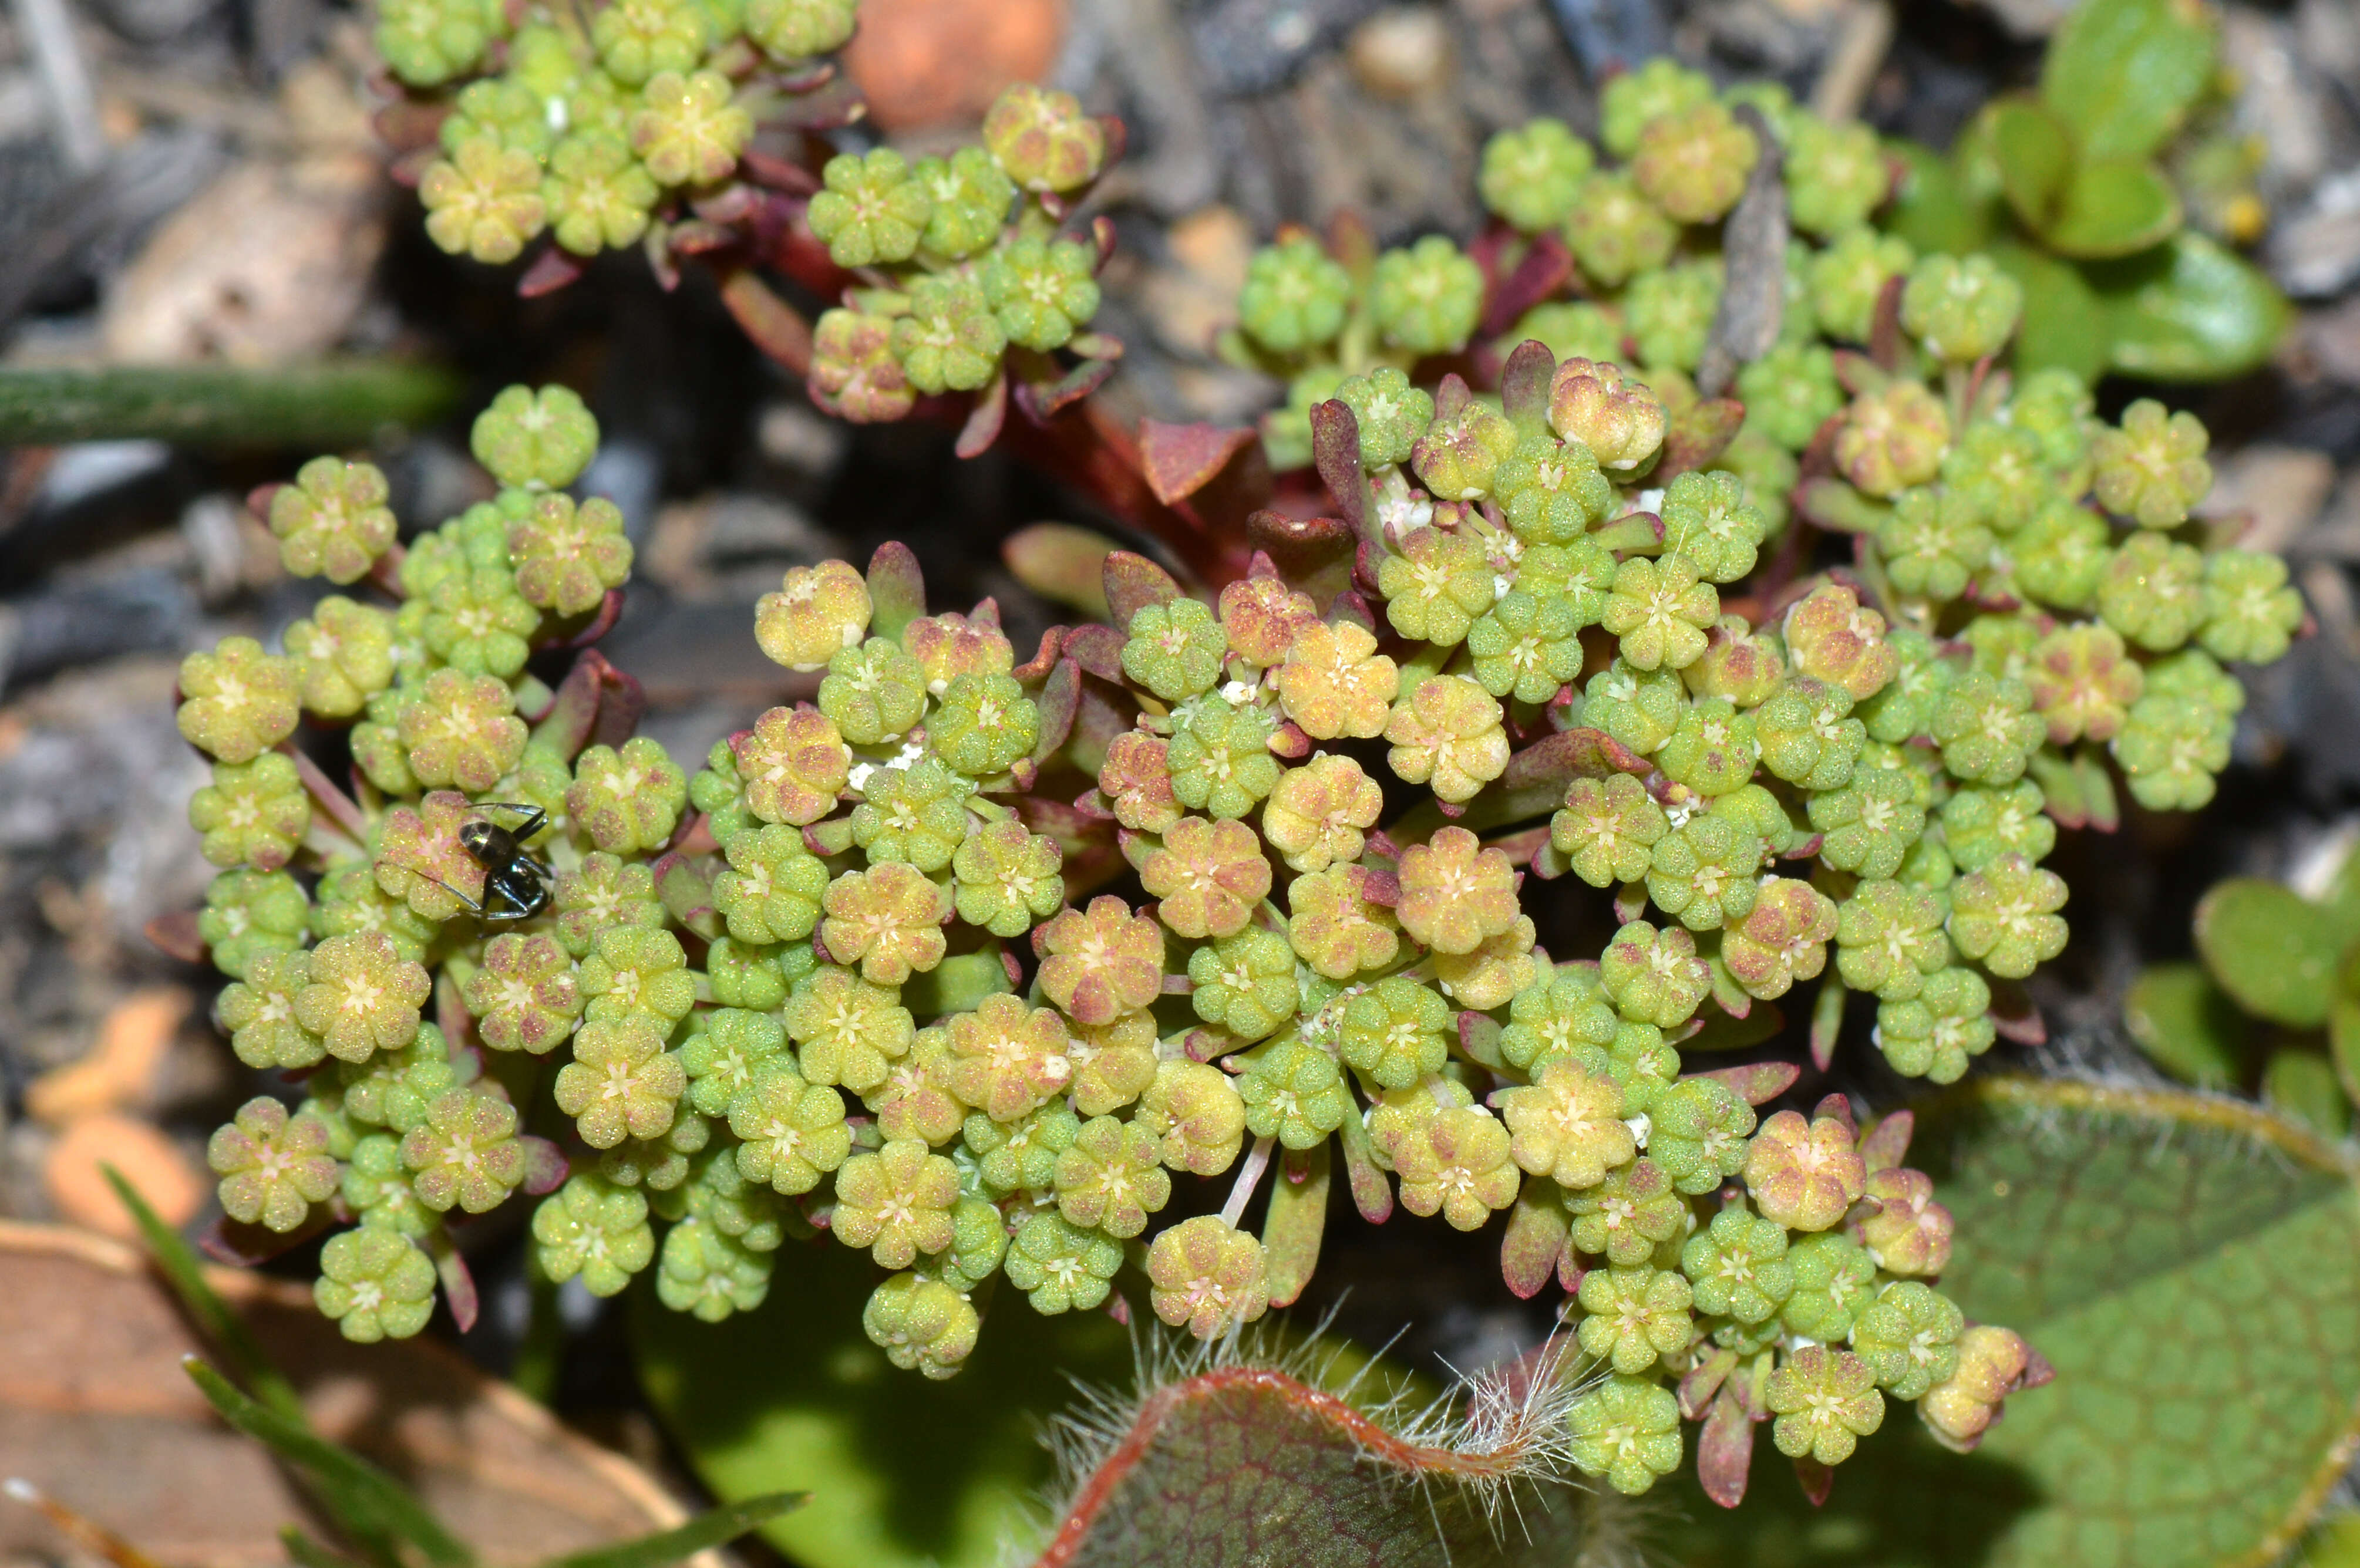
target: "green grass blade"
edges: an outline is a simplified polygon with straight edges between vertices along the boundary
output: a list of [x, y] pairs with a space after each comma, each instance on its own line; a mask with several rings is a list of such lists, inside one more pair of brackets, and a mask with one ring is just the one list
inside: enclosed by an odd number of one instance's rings
[[309, 1535], [296, 1525], [283, 1526], [279, 1533], [282, 1544], [290, 1561], [300, 1568], [363, 1568], [358, 1561], [344, 1555]]
[[202, 447], [337, 447], [369, 442], [386, 427], [418, 427], [438, 419], [456, 401], [464, 384], [442, 367], [383, 359], [344, 359], [276, 369], [220, 365], [0, 369], [0, 446], [57, 443], [101, 439], [150, 438]]
[[628, 1541], [549, 1561], [540, 1568], [665, 1568], [700, 1552], [738, 1539], [778, 1516], [802, 1506], [810, 1497], [807, 1492], [769, 1494], [714, 1508], [673, 1529]]
[[213, 1406], [233, 1428], [263, 1443], [284, 1460], [300, 1468], [320, 1486], [325, 1504], [359, 1537], [386, 1532], [413, 1544], [440, 1568], [474, 1568], [475, 1558], [406, 1487], [376, 1465], [246, 1396], [214, 1369], [191, 1356], [182, 1366]]
[[103, 1173], [136, 1221], [150, 1252], [166, 1280], [202, 1330], [218, 1345], [235, 1375], [249, 1388], [260, 1403], [289, 1421], [308, 1430], [308, 1421], [296, 1389], [270, 1361], [240, 1316], [206, 1283], [201, 1260], [183, 1236], [166, 1224], [112, 1165], [102, 1165]]

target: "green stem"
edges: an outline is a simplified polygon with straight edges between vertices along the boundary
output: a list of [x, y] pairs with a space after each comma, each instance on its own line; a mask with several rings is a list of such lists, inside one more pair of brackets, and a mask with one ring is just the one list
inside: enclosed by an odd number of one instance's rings
[[387, 426], [420, 426], [438, 419], [456, 401], [463, 387], [457, 376], [436, 366], [385, 360], [350, 360], [278, 369], [209, 365], [0, 369], [0, 445], [46, 445], [105, 439], [150, 438], [199, 446], [332, 447], [366, 443]]

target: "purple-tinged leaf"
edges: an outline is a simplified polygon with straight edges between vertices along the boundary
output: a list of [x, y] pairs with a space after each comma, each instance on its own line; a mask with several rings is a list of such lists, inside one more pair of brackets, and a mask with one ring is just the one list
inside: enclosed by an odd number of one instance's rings
[[586, 650], [584, 658], [597, 658], [603, 689], [596, 719], [591, 736], [592, 743], [618, 747], [633, 736], [648, 705], [644, 689], [636, 679], [614, 667], [594, 650]]
[[258, 1224], [242, 1223], [219, 1215], [196, 1237], [195, 1247], [206, 1256], [229, 1267], [254, 1269], [311, 1241], [339, 1223], [335, 1203], [313, 1205], [302, 1223], [290, 1232], [274, 1232]]
[[2114, 833], [2120, 825], [2120, 814], [2112, 776], [2099, 748], [2085, 744], [2073, 757], [2073, 769], [2086, 811], [2089, 825], [2103, 833]]
[[557, 292], [579, 279], [585, 270], [585, 261], [553, 244], [542, 249], [519, 279], [516, 291], [520, 299], [531, 299]]
[[1348, 1113], [1338, 1129], [1349, 1192], [1356, 1209], [1363, 1220], [1372, 1225], [1386, 1223], [1393, 1210], [1394, 1197], [1388, 1174], [1376, 1162], [1366, 1127], [1358, 1115]]
[[1651, 511], [1633, 511], [1614, 519], [1590, 533], [1589, 540], [1606, 550], [1625, 554], [1652, 554], [1661, 549], [1665, 539], [1665, 528], [1660, 515]]
[[1755, 1002], [1738, 984], [1721, 958], [1716, 953], [1710, 961], [1708, 967], [1711, 997], [1722, 1013], [1734, 1019], [1747, 1019]]
[[1292, 585], [1308, 593], [1322, 614], [1351, 585], [1359, 538], [1349, 521], [1335, 516], [1297, 517], [1273, 508], [1259, 508], [1248, 515], [1246, 532], [1259, 552], [1272, 562], [1272, 575], [1282, 575]]
[[1833, 1468], [1807, 1454], [1794, 1460], [1795, 1473], [1804, 1496], [1814, 1508], [1823, 1507], [1831, 1493], [1834, 1475]]
[[1487, 310], [1483, 325], [1486, 335], [1497, 337], [1510, 331], [1527, 310], [1556, 295], [1573, 276], [1574, 261], [1562, 237], [1554, 231], [1546, 231], [1533, 239], [1514, 270], [1498, 283]]
[[519, 1140], [526, 1158], [526, 1172], [521, 1188], [528, 1195], [541, 1196], [555, 1191], [564, 1183], [569, 1174], [569, 1164], [562, 1149], [551, 1139], [532, 1135], [524, 1135]]
[[[1103, 681], [1120, 685], [1125, 678], [1120, 657], [1125, 641], [1123, 634], [1108, 625], [1093, 624], [1075, 629], [1068, 637], [1064, 647], [1064, 656], [1074, 660], [1084, 671]], [[1101, 581], [1106, 577], [1102, 567]]]
[[200, 935], [196, 911], [183, 909], [159, 914], [147, 922], [143, 929], [143, 935], [158, 951], [180, 963], [201, 964], [208, 961], [209, 950]]
[[1469, 1059], [1488, 1069], [1499, 1072], [1506, 1067], [1505, 1059], [1501, 1055], [1498, 1044], [1503, 1027], [1488, 1014], [1461, 1010], [1457, 1018], [1458, 1036], [1461, 1051]]
[[1681, 1377], [1677, 1388], [1683, 1418], [1693, 1421], [1702, 1419], [1737, 1366], [1739, 1359], [1734, 1350], [1721, 1346], [1705, 1359], [1694, 1365]]
[[1810, 1028], [1809, 1047], [1814, 1067], [1824, 1073], [1831, 1062], [1842, 1022], [1849, 990], [1838, 975], [1829, 973], [1823, 979], [1820, 991], [1815, 1002]]
[[1117, 626], [1126, 627], [1138, 611], [1151, 604], [1168, 603], [1182, 596], [1180, 586], [1164, 568], [1146, 558], [1131, 551], [1119, 550], [1109, 552], [1102, 569], [1102, 580], [1110, 615]]
[[1599, 729], [1582, 727], [1547, 735], [1511, 757], [1496, 786], [1480, 794], [1460, 822], [1473, 831], [1480, 832], [1544, 815], [1560, 808], [1572, 783], [1579, 779], [1601, 779], [1619, 771], [1644, 777], [1654, 765]]
[[1009, 399], [1009, 379], [1004, 365], [976, 398], [955, 442], [955, 454], [965, 460], [978, 457], [994, 446], [1005, 426]]
[[1282, 723], [1267, 744], [1267, 748], [1275, 755], [1292, 760], [1299, 760], [1309, 756], [1313, 746], [1312, 739], [1290, 719]]
[[1759, 1105], [1773, 1100], [1791, 1087], [1800, 1078], [1800, 1068], [1794, 1063], [1772, 1061], [1684, 1074], [1683, 1078], [1709, 1078], [1721, 1082], [1750, 1105]]
[[1435, 392], [1436, 416], [1437, 419], [1447, 420], [1456, 418], [1474, 400], [1474, 394], [1464, 377], [1456, 372], [1449, 372], [1442, 377]]
[[1048, 677], [1063, 656], [1064, 644], [1070, 631], [1063, 626], [1054, 626], [1044, 629], [1035, 653], [1031, 659], [1012, 670], [1011, 676], [1029, 689], [1036, 689]]
[[825, 857], [848, 853], [853, 844], [853, 831], [849, 817], [841, 817], [808, 825], [802, 830], [804, 843], [812, 854]]
[[588, 745], [596, 723], [602, 697], [604, 657], [594, 652], [583, 653], [558, 686], [552, 706], [537, 723], [530, 735], [534, 744], [549, 746], [569, 763]]
[[472, 1331], [479, 1316], [479, 1297], [468, 1264], [446, 1231], [438, 1229], [429, 1234], [427, 1247], [433, 1258], [441, 1286], [455, 1326], [463, 1334]]
[[738, 163], [740, 172], [755, 183], [766, 189], [794, 196], [810, 196], [823, 188], [820, 179], [800, 164], [749, 147], [740, 152]]
[[901, 541], [887, 541], [874, 552], [865, 576], [872, 604], [871, 634], [898, 639], [908, 625], [927, 614], [923, 575], [915, 553]]
[[1698, 1471], [1700, 1486], [1713, 1502], [1725, 1508], [1738, 1508], [1745, 1494], [1754, 1438], [1754, 1423], [1732, 1389], [1725, 1385], [1717, 1392], [1698, 1441]]
[[1870, 357], [1875, 367], [1892, 376], [1902, 372], [1908, 346], [1901, 324], [1902, 296], [1907, 281], [1906, 274], [1888, 278], [1879, 294], [1873, 317], [1869, 347]]
[[1500, 1249], [1503, 1282], [1518, 1299], [1529, 1300], [1547, 1286], [1566, 1254], [1569, 1225], [1563, 1203], [1536, 1180], [1527, 1180], [1511, 1210]]
[[676, 921], [711, 941], [723, 933], [712, 906], [711, 884], [689, 857], [674, 853], [664, 855], [652, 865], [658, 897]]
[[1331, 399], [1314, 406], [1310, 413], [1316, 469], [1344, 519], [1363, 538], [1372, 538], [1373, 506], [1362, 461], [1357, 419], [1349, 407], [1339, 400]]
[[1273, 1172], [1262, 1238], [1265, 1250], [1266, 1280], [1271, 1306], [1285, 1307], [1297, 1299], [1316, 1270], [1323, 1237], [1332, 1166], [1329, 1144], [1323, 1141], [1309, 1150], [1287, 1150]]
[[1698, 1015], [1676, 1042], [1685, 1051], [1721, 1051], [1749, 1049], [1774, 1038], [1785, 1030], [1786, 1018], [1778, 1003], [1754, 999], [1749, 1013], [1741, 1018], [1718, 1010]]
[[1003, 542], [1001, 556], [1020, 583], [1046, 598], [1077, 610], [1094, 620], [1105, 619], [1109, 612], [1104, 584], [1104, 561], [1115, 547], [1106, 537], [1089, 528], [1059, 522], [1043, 522], [1022, 528]]
[[800, 313], [770, 289], [750, 267], [739, 267], [724, 270], [719, 285], [723, 302], [740, 327], [763, 354], [796, 376], [808, 375], [813, 351], [812, 328]]
[[2049, 1039], [2044, 1018], [2021, 981], [1994, 976], [1991, 983], [1993, 1001], [1991, 1015], [1996, 1033], [2018, 1045], [2043, 1046]]
[[1812, 1120], [1832, 1119], [1843, 1126], [1856, 1144], [1859, 1137], [1859, 1129], [1849, 1098], [1841, 1093], [1831, 1093], [1823, 1096], [1812, 1111]]
[[1744, 406], [1734, 398], [1718, 397], [1694, 403], [1672, 415], [1665, 439], [1662, 453], [1647, 482], [1652, 485], [1661, 485], [1682, 473], [1706, 468], [1724, 452], [1743, 422]]
[[1860, 1140], [1859, 1149], [1868, 1174], [1899, 1167], [1906, 1156], [1915, 1127], [1915, 1114], [1905, 1107], [1890, 1113], [1873, 1123]]
[[1501, 393], [1506, 416], [1522, 427], [1537, 428], [1546, 422], [1549, 405], [1548, 395], [1556, 364], [1552, 350], [1537, 340], [1526, 339], [1509, 354], [1502, 374]]
[[1061, 376], [1043, 380], [1024, 379], [1015, 387], [1015, 399], [1021, 410], [1035, 424], [1045, 425], [1061, 411], [1094, 393], [1113, 373], [1119, 362], [1111, 358], [1084, 360]]
[[1251, 427], [1227, 427], [1206, 423], [1173, 424], [1143, 418], [1139, 428], [1139, 449], [1142, 472], [1154, 495], [1167, 506], [1182, 502], [1211, 483], [1257, 436]]
[[1077, 665], [1068, 659], [1057, 661], [1036, 700], [1039, 716], [1039, 737], [1032, 757], [1036, 764], [1044, 764], [1065, 743], [1070, 734], [1080, 705], [1081, 673]]

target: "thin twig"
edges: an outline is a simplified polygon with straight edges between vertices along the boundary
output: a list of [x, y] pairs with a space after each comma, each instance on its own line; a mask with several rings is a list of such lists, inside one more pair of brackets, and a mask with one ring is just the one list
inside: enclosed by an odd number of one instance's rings
[[1854, 0], [1811, 94], [1810, 108], [1823, 118], [1836, 124], [1855, 119], [1895, 38], [1896, 17], [1890, 0]]

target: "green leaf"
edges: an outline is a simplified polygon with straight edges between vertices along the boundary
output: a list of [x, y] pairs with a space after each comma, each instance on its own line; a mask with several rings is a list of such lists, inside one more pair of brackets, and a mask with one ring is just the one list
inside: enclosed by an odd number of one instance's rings
[[340, 1514], [364, 1533], [382, 1533], [411, 1543], [441, 1568], [473, 1568], [475, 1554], [442, 1525], [423, 1504], [393, 1477], [367, 1461], [247, 1397], [211, 1367], [191, 1356], [183, 1362], [184, 1369], [228, 1425], [259, 1442], [313, 1478]]
[[160, 1273], [201, 1331], [218, 1346], [224, 1357], [265, 1407], [293, 1423], [308, 1428], [308, 1417], [293, 1387], [268, 1358], [242, 1319], [206, 1282], [202, 1261], [181, 1235], [165, 1223], [113, 1165], [102, 1165], [103, 1174], [135, 1221]]
[[984, 998], [1013, 990], [999, 943], [989, 943], [986, 951], [945, 957], [932, 971], [912, 975], [902, 989], [902, 1003], [915, 1018], [927, 1018], [973, 1010]]
[[1269, 1298], [1273, 1308], [1290, 1305], [1297, 1299], [1316, 1270], [1323, 1239], [1332, 1168], [1331, 1146], [1325, 1140], [1307, 1151], [1284, 1150], [1274, 1161], [1268, 1178], [1272, 1185], [1262, 1233]]
[[2339, 1139], [2350, 1129], [2351, 1109], [2328, 1056], [2319, 1051], [2289, 1047], [2274, 1051], [2265, 1068], [2262, 1083], [2262, 1098], [2275, 1110], [2323, 1137]]
[[2318, 908], [2279, 884], [2251, 878], [2233, 878], [2215, 885], [2201, 900], [2194, 916], [2195, 943], [2212, 975], [2241, 1007], [2263, 1018], [2300, 1028], [2316, 1027], [2325, 1021], [2333, 994], [2340, 952], [2333, 924]]
[[2236, 376], [2266, 363], [2292, 317], [2290, 306], [2264, 274], [2215, 242], [2184, 228], [2163, 245], [2125, 261], [2094, 265], [2088, 275], [2105, 304], [2113, 368], [2125, 373], [2165, 379], [2210, 380]]
[[1131, 1335], [1104, 1313], [1039, 1317], [1001, 1281], [976, 1352], [957, 1377], [939, 1383], [894, 1368], [861, 1330], [861, 1311], [876, 1275], [865, 1253], [825, 1240], [783, 1252], [774, 1285], [761, 1308], [714, 1324], [661, 1308], [650, 1289], [634, 1291], [632, 1323], [638, 1369], [652, 1404], [700, 1476], [718, 1497], [739, 1500], [787, 1489], [810, 1491], [812, 1503], [763, 1527], [763, 1535], [803, 1568], [997, 1568], [1006, 1541], [1032, 1530], [1038, 1491], [1052, 1481], [1052, 1463], [1038, 1441], [1038, 1425], [1072, 1399], [1070, 1377], [1115, 1387], [1131, 1376]]
[[1026, 586], [1055, 603], [1075, 608], [1094, 621], [1106, 621], [1111, 614], [1105, 590], [1104, 561], [1115, 547], [1102, 533], [1061, 522], [1041, 522], [1021, 529], [1002, 543], [1002, 556], [1013, 574]]
[[1108, 1456], [1085, 1482], [1059, 1532], [1061, 1568], [1142, 1568], [1151, 1563], [1189, 1568], [1259, 1568], [1267, 1564], [1451, 1564], [1455, 1568], [1546, 1568], [1594, 1560], [1619, 1561], [1629, 1542], [1601, 1538], [1620, 1521], [1599, 1508], [1588, 1486], [1517, 1481], [1512, 1508], [1494, 1519], [1486, 1508], [1487, 1490], [1460, 1477], [1481, 1467], [1444, 1450], [1405, 1446], [1341, 1399], [1278, 1372], [1233, 1367], [1206, 1372], [1155, 1390], [1108, 1447]]
[[361, 1568], [355, 1560], [343, 1555], [294, 1525], [287, 1525], [279, 1530], [280, 1541], [290, 1560], [299, 1568]]
[[1915, 141], [1896, 137], [1886, 142], [1886, 150], [1901, 158], [1906, 170], [1892, 201], [1878, 221], [1883, 227], [1907, 240], [1918, 252], [1964, 255], [1983, 246], [1991, 235], [1994, 215], [1989, 193], [1972, 188], [1954, 161]]
[[2177, 1079], [2200, 1086], [2234, 1086], [2245, 1081], [2245, 1049], [2251, 1027], [2201, 964], [2191, 962], [2157, 965], [2145, 969], [2133, 983], [2125, 1002], [2125, 1024], [2133, 1038], [2148, 1058]]
[[1828, 1506], [1814, 1512], [1785, 1478], [1759, 1474], [1743, 1507], [1724, 1514], [1694, 1497], [1678, 1561], [1709, 1568], [2207, 1568], [2269, 1563], [2300, 1534], [2341, 1475], [2360, 1399], [2360, 1201], [2345, 1155], [2305, 1131], [2249, 1105], [2176, 1093], [2120, 1091], [2065, 1082], [2000, 1079], [1961, 1089], [1922, 1116], [1912, 1151], [1958, 1219], [1953, 1258], [1939, 1284], [1972, 1320], [2014, 1327], [2055, 1367], [2055, 1382], [2013, 1397], [1978, 1450], [1962, 1457], [1939, 1450], [1909, 1410], [1890, 1407], [1882, 1430], [1838, 1471]]
[[2154, 153], [2180, 124], [2210, 82], [2217, 60], [2214, 30], [2197, 0], [2088, 0], [2072, 10], [2049, 43], [2040, 90], [2049, 107], [2072, 130], [2084, 157], [2143, 158]]
[[2107, 367], [2111, 347], [2108, 316], [2078, 267], [2025, 245], [2005, 243], [1991, 247], [1993, 261], [2023, 286], [2025, 307], [2013, 354], [2013, 365], [2019, 375], [2051, 366], [2070, 369], [2086, 380], [2094, 381]]
[[2128, 256], [2161, 242], [2180, 227], [2183, 214], [2178, 193], [2153, 163], [2132, 158], [2086, 160], [2076, 167], [2062, 191], [2050, 223], [2041, 233], [2048, 244], [2063, 255], [2082, 258], [2109, 258]]
[[2035, 100], [2011, 99], [1995, 102], [1984, 113], [1983, 133], [2009, 205], [2025, 226], [2037, 231], [2048, 229], [2074, 171], [2073, 149], [2066, 128]]
[[771, 1519], [803, 1506], [810, 1499], [807, 1493], [773, 1493], [712, 1508], [672, 1529], [617, 1544], [546, 1561], [541, 1568], [666, 1568], [709, 1548], [727, 1543], [756, 1530]]
[[377, 358], [274, 368], [224, 366], [122, 366], [99, 369], [10, 368], [0, 372], [0, 446], [48, 445], [102, 439], [153, 438], [197, 447], [322, 449], [366, 444], [388, 426], [417, 428], [431, 423], [454, 404], [464, 386], [461, 378], [442, 368]]

